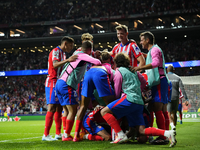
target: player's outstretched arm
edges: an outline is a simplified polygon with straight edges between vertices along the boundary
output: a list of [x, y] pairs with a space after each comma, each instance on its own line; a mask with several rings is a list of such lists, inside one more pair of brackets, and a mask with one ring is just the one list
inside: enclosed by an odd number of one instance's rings
[[69, 58], [59, 62], [60, 61], [54, 60], [53, 63], [53, 67], [56, 68], [63, 66], [64, 64], [68, 62], [72, 62], [76, 60], [78, 57], [78, 55], [74, 55], [70, 57]]

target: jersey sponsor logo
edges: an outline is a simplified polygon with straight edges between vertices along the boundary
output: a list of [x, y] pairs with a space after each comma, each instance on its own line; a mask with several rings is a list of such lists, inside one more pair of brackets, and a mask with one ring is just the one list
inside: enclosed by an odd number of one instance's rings
[[5, 72], [0, 72], [0, 76], [5, 76]]
[[53, 51], [53, 57], [54, 57], [58, 58], [59, 56], [59, 51]]

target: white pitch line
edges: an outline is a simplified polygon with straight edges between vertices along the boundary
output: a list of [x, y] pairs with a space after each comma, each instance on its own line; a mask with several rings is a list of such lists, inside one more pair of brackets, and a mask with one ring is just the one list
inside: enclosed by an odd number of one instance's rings
[[[0, 141], [1, 142], [11, 142], [15, 140], [22, 140], [31, 139], [42, 138], [42, 136], [38, 137], [34, 137], [26, 138], [17, 139], [7, 140]], [[74, 132], [71, 132], [71, 134], [74, 134]], [[0, 134], [4, 134], [5, 133], [0, 133]], [[5, 134], [9, 134], [11, 133], [7, 133]], [[34, 134], [33, 132], [32, 134]], [[36, 134], [38, 134], [37, 132]], [[13, 134], [13, 133], [12, 132], [12, 134]], [[19, 133], [18, 132], [18, 134], [19, 134]], [[41, 133], [40, 132], [40, 134], [41, 134]]]
[[[0, 133], [0, 135], [5, 134], [20, 134], [18, 133]], [[42, 134], [40, 133], [19, 133], [22, 134]]]
[[41, 135], [40, 137], [36, 137], [26, 138], [17, 139], [7, 140], [0, 141], [1, 142], [12, 142], [14, 140], [23, 140], [30, 139], [41, 138]]

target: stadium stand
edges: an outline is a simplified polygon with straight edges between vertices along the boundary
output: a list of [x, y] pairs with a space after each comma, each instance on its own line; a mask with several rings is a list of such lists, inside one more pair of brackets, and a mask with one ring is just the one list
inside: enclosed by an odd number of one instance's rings
[[[108, 1], [104, 0], [96, 0], [80, 1], [70, 0], [66, 2], [65, 0], [34, 0], [30, 1], [22, 0], [1, 0], [0, 3], [0, 56], [0, 71], [28, 70], [39, 69], [47, 69], [48, 52], [54, 47], [60, 44], [60, 37], [68, 35], [75, 39], [75, 49], [79, 47], [81, 43], [80, 34], [88, 32], [94, 35], [94, 50], [101, 50], [105, 48], [111, 50], [117, 40], [115, 30], [115, 28], [119, 23], [128, 25], [130, 33], [128, 38], [134, 38], [139, 44], [139, 33], [145, 30], [149, 30], [155, 33], [157, 43], [163, 50], [166, 62], [170, 62], [194, 60], [200, 60], [200, 37], [200, 1], [196, 0], [178, 0], [174, 1], [164, 0], [130, 0], [112, 0]], [[34, 113], [33, 109], [39, 110], [41, 106], [45, 110], [46, 106], [46, 102], [44, 94], [44, 84], [46, 75], [41, 76], [36, 76], [0, 77], [0, 108], [3, 110], [8, 102], [12, 107], [12, 113]], [[191, 68], [177, 68], [176, 73], [181, 76], [187, 76], [200, 75], [200, 70], [198, 66]], [[200, 102], [195, 103], [199, 106]]]

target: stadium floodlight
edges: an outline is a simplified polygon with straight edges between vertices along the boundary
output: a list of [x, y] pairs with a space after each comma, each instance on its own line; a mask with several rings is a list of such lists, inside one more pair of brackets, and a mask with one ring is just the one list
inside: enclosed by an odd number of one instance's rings
[[157, 19], [161, 22], [162, 22], [162, 19], [160, 18]]
[[61, 31], [64, 31], [62, 28], [55, 26], [55, 28]]
[[196, 14], [198, 15], [196, 16], [200, 18], [200, 15]]
[[74, 25], [74, 27], [80, 30], [82, 30], [82, 28], [78, 26]]
[[141, 24], [143, 24], [143, 22], [139, 20], [137, 21]]
[[183, 18], [184, 17], [179, 16], [180, 19], [184, 21], [186, 20]]
[[95, 25], [101, 28], [103, 28], [103, 26], [102, 26], [97, 23], [95, 23]]
[[21, 33], [25, 34], [25, 32], [21, 30], [17, 29], [15, 30]]
[[164, 38], [167, 39], [167, 37]]
[[0, 36], [4, 36], [6, 35], [2, 32], [0, 32]]

